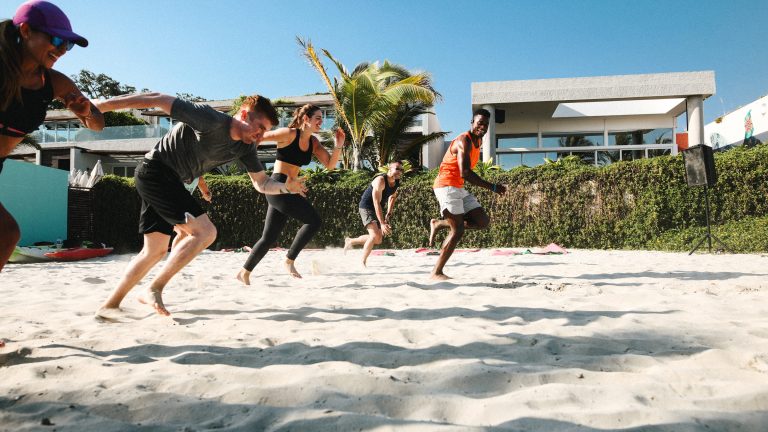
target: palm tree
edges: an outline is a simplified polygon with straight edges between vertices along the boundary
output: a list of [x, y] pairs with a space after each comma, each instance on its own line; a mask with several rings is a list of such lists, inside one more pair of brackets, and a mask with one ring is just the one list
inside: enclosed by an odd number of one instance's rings
[[[328, 88], [335, 104], [339, 125], [344, 128], [352, 144], [353, 158], [352, 156], [353, 169], [358, 170], [362, 165], [362, 152], [367, 145], [384, 143], [390, 149], [383, 154], [379, 152], [379, 163], [384, 163], [391, 155], [391, 150], [402, 136], [402, 132], [413, 123], [417, 114], [432, 106], [439, 95], [431, 86], [431, 79], [427, 73], [411, 73], [403, 67], [386, 62], [381, 66], [376, 63], [360, 63], [351, 72], [327, 50], [323, 49], [323, 53], [337, 68], [339, 76], [331, 81], [322, 62], [310, 42], [297, 38], [298, 43], [304, 50], [303, 54], [318, 72]], [[411, 112], [405, 108], [412, 106], [416, 109]], [[396, 119], [399, 113], [402, 119]]]

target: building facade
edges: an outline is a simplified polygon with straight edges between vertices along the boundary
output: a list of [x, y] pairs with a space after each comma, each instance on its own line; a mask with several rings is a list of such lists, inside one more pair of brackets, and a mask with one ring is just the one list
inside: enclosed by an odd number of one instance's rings
[[[687, 130], [689, 143], [704, 142], [703, 101], [715, 93], [715, 77], [712, 71], [555, 79], [472, 83], [472, 108], [486, 108], [492, 115], [490, 126], [483, 143], [483, 161], [491, 160], [506, 169], [522, 165], [533, 166], [571, 155], [579, 156], [585, 161], [599, 166], [622, 160], [629, 160], [677, 153], [676, 132]], [[678, 125], [678, 117], [686, 113], [687, 125]]]

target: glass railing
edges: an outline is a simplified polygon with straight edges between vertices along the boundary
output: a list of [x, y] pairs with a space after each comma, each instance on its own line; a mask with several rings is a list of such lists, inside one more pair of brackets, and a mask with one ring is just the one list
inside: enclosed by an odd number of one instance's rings
[[159, 138], [169, 131], [167, 127], [136, 125], [138, 126], [123, 126], [107, 127], [98, 132], [83, 128], [65, 130], [48, 130], [44, 129], [36, 131], [30, 134], [40, 144], [52, 143], [83, 142], [129, 139]]

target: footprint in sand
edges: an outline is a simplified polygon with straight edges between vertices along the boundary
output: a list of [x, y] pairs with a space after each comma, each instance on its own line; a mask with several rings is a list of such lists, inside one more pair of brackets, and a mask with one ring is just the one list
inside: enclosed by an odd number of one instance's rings
[[82, 280], [85, 282], [93, 284], [101, 284], [106, 283], [106, 281], [100, 278], [96, 277], [87, 277]]

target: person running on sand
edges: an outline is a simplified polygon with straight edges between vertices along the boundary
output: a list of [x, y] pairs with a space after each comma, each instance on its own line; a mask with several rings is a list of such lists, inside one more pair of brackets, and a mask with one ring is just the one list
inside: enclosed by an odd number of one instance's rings
[[257, 145], [262, 139], [265, 132], [278, 122], [276, 112], [269, 99], [258, 95], [247, 96], [233, 118], [206, 105], [187, 102], [175, 97], [157, 93], [144, 93], [117, 97], [95, 103], [105, 112], [127, 108], [159, 108], [180, 122], [163, 137], [138, 165], [135, 174], [136, 189], [142, 201], [138, 231], [145, 237], [142, 250], [130, 263], [114, 291], [97, 312], [97, 316], [109, 318], [112, 312], [119, 310], [120, 303], [130, 290], [166, 255], [171, 234], [175, 227], [187, 234], [174, 247], [162, 268], [150, 283], [139, 301], [152, 306], [159, 315], [170, 315], [163, 302], [162, 291], [173, 276], [215, 240], [217, 232], [216, 228], [197, 202], [184, 187], [184, 183], [196, 178], [215, 167], [237, 159], [245, 166], [256, 190], [266, 194], [303, 194], [306, 190], [302, 179], [291, 178], [287, 183], [276, 182], [267, 176], [257, 154]]
[[[286, 181], [297, 177], [301, 167], [310, 163], [314, 155], [321, 164], [330, 170], [336, 167], [345, 142], [345, 132], [340, 128], [335, 130], [335, 145], [332, 153], [328, 152], [314, 135], [320, 132], [323, 120], [321, 108], [311, 104], [307, 104], [295, 110], [290, 126], [265, 133], [264, 141], [277, 141], [277, 155], [272, 178], [277, 181]], [[250, 285], [251, 272], [277, 240], [289, 217], [297, 219], [303, 223], [296, 235], [286, 255], [285, 267], [290, 275], [296, 278], [302, 278], [293, 264], [298, 255], [320, 228], [322, 223], [319, 215], [306, 197], [295, 195], [267, 195], [268, 207], [262, 236], [254, 245], [243, 267], [237, 275], [237, 279], [246, 285]]]
[[472, 170], [479, 160], [482, 138], [487, 131], [491, 112], [484, 109], [479, 109], [474, 112], [470, 130], [461, 134], [451, 142], [440, 165], [438, 174], [433, 185], [433, 190], [438, 200], [443, 219], [431, 219], [430, 224], [429, 246], [433, 245], [436, 233], [443, 229], [450, 229], [450, 232], [444, 241], [436, 264], [430, 276], [436, 280], [450, 279], [442, 271], [463, 235], [465, 229], [485, 229], [489, 224], [490, 218], [474, 196], [463, 187], [465, 181], [499, 194], [506, 193], [506, 186], [499, 184], [494, 184], [484, 180]]
[[[344, 238], [344, 252], [355, 246], [363, 245], [362, 265], [366, 266], [367, 259], [375, 245], [381, 244], [384, 236], [390, 235], [392, 229], [389, 222], [394, 206], [403, 171], [403, 167], [401, 161], [394, 161], [389, 164], [387, 173], [376, 175], [362, 195], [359, 204], [359, 211], [363, 225], [369, 233], [355, 238]], [[387, 212], [384, 216], [383, 209], [385, 201], [387, 205]]]
[[[12, 20], [0, 21], [0, 173], [6, 158], [23, 139], [28, 134], [36, 130], [44, 122], [49, 103], [54, 99], [60, 100], [87, 128], [98, 131], [104, 128], [104, 118], [100, 111], [83, 95], [70, 78], [51, 67], [75, 45], [87, 48], [88, 40], [73, 32], [68, 17], [54, 4], [44, 1], [29, 1], [19, 6]], [[0, 202], [0, 272], [6, 264], [21, 236], [19, 225]], [[0, 339], [0, 347], [5, 345]]]

